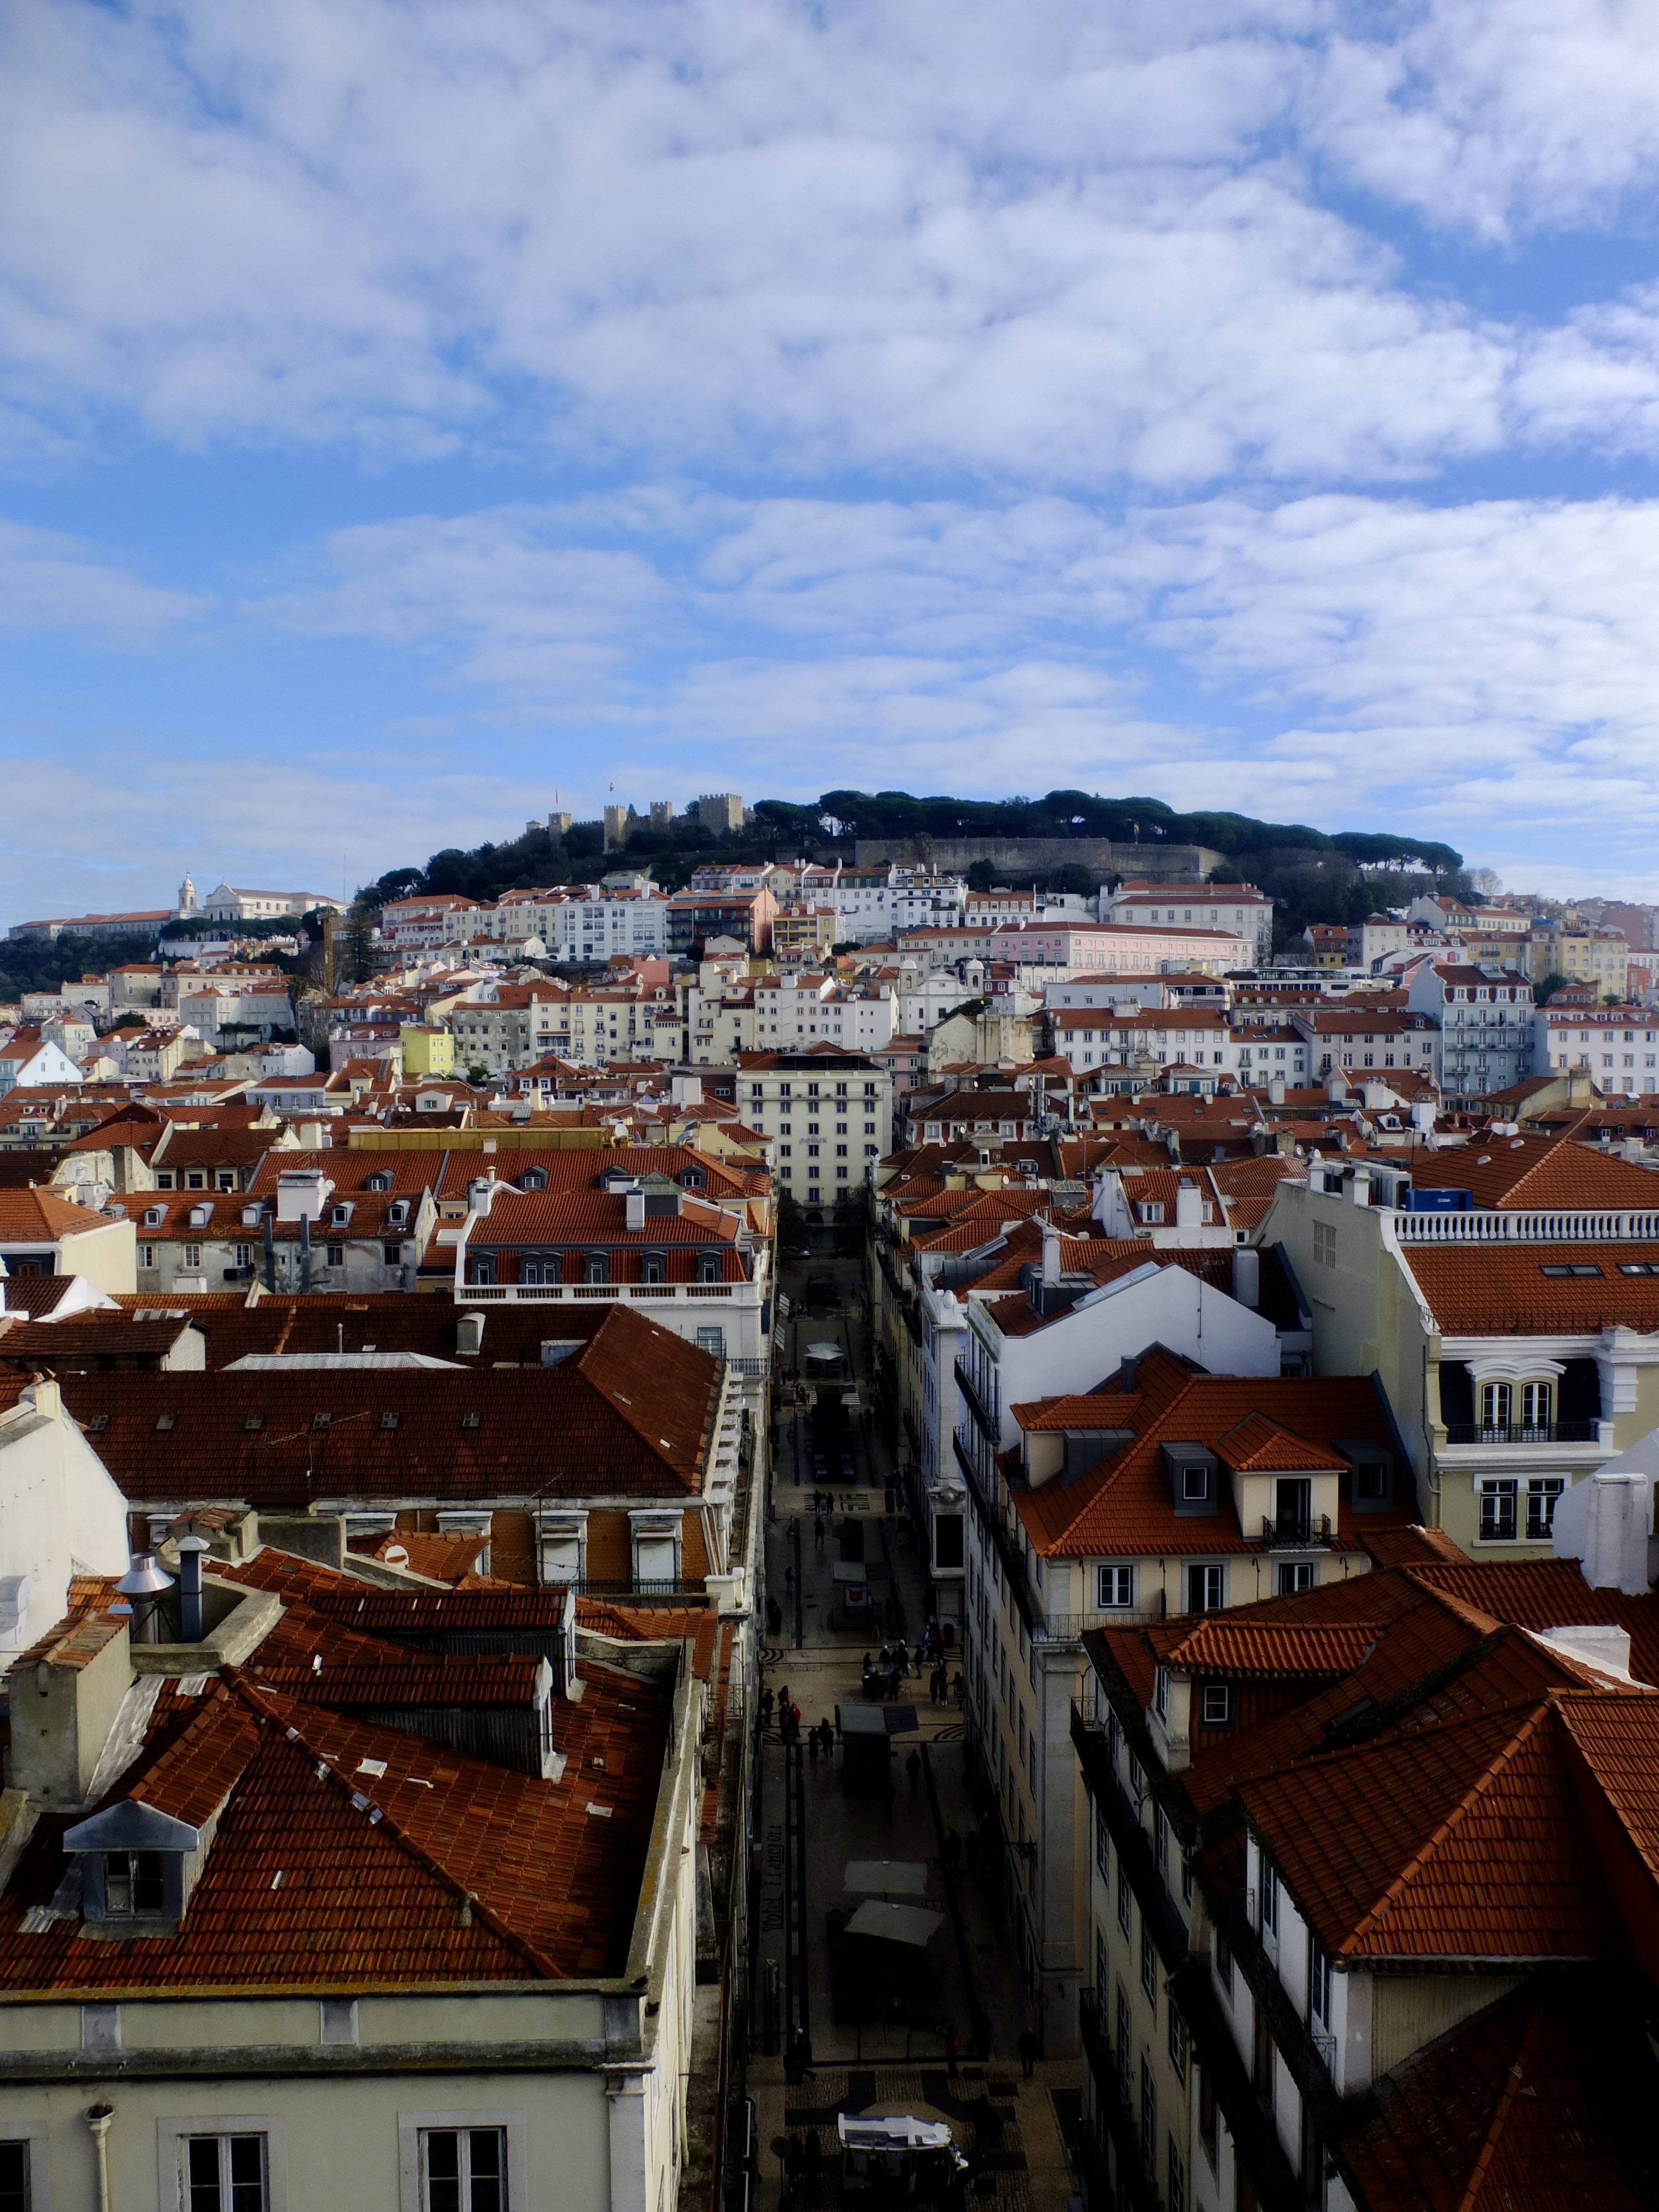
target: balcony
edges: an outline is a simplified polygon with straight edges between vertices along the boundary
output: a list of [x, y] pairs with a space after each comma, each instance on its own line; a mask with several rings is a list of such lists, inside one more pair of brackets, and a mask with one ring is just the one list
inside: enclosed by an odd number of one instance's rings
[[1112, 2139], [1117, 2185], [1116, 2202], [1135, 2212], [1162, 2212], [1164, 2200], [1148, 2173], [1136, 2118], [1127, 2101], [1111, 2050], [1101, 2005], [1093, 1989], [1082, 1989], [1079, 1993], [1081, 2037], [1095, 2086], [1097, 2108]]
[[1518, 1445], [1600, 1442], [1602, 1424], [1597, 1419], [1539, 1424], [1486, 1425], [1477, 1424], [1448, 1424], [1446, 1431], [1447, 1443], [1453, 1445]]
[[981, 1396], [968, 1368], [960, 1358], [954, 1363], [956, 1380], [976, 1425], [994, 1449], [1000, 1443], [1000, 1421], [996, 1414]]
[[959, 1436], [952, 1437], [956, 1455], [979, 1526], [996, 1552], [1004, 1574], [1031, 1638], [1051, 1641], [1058, 1632], [1047, 1620], [1028, 1577], [1023, 1550], [1016, 1542], [1003, 1517], [987, 1496]]
[[1328, 1548], [1333, 1541], [1333, 1527], [1329, 1516], [1309, 1514], [1281, 1513], [1263, 1518], [1261, 1540], [1270, 1552]]

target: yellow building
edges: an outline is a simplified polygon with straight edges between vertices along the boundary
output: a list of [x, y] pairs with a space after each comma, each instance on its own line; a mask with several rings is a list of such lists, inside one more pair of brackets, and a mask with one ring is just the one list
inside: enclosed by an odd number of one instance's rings
[[417, 1025], [402, 1025], [399, 1033], [404, 1075], [410, 1078], [447, 1077], [453, 1070], [453, 1038], [447, 1029]]

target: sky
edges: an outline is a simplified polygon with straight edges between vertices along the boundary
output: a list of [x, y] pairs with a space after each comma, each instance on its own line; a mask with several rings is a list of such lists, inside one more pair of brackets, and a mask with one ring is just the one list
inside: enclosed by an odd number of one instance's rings
[[170, 903], [179, 878], [336, 892], [445, 847], [516, 835], [530, 817], [724, 790], [803, 799], [845, 785], [999, 797], [1064, 786], [1447, 840], [1514, 888], [1659, 898], [1659, 9], [1620, 0], [441, 0], [11, 1], [0, 17], [0, 921]]

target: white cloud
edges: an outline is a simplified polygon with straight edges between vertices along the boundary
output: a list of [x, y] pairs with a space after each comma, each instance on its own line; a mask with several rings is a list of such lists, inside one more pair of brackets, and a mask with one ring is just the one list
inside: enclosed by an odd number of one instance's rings
[[28, 635], [60, 631], [129, 647], [150, 642], [204, 610], [204, 601], [190, 592], [153, 586], [71, 537], [0, 520], [0, 629]]
[[1421, 5], [1344, 9], [1353, 32], [1332, 37], [1307, 76], [1302, 118], [1310, 141], [1336, 157], [1365, 187], [1415, 209], [1426, 221], [1498, 240], [1528, 229], [1607, 221], [1629, 195], [1650, 192], [1659, 176], [1659, 15], [1632, 0], [1423, 0]]
[[1012, 15], [989, 0], [809, 11], [765, 0], [656, 9], [640, 0], [484, 0], [466, 9], [371, 0], [301, 0], [278, 11], [19, 1], [0, 58], [0, 340], [11, 393], [53, 419], [130, 406], [166, 439], [358, 437], [392, 447], [527, 433], [567, 448], [808, 472], [842, 464], [1008, 473], [1048, 483], [1196, 484], [1237, 470], [1290, 477], [1390, 477], [1498, 447], [1516, 342], [1457, 307], [1415, 296], [1386, 252], [1314, 198], [1290, 149], [1328, 12], [1311, 0], [1104, 10], [1048, 0]]

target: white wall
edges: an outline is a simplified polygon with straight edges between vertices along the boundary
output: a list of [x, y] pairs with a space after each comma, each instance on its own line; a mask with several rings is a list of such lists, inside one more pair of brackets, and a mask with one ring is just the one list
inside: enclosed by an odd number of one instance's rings
[[[14, 1623], [9, 1605], [0, 1614], [0, 1669], [64, 1617], [71, 1576], [79, 1570], [119, 1576], [129, 1564], [125, 1498], [83, 1435], [63, 1409], [56, 1383], [42, 1381], [25, 1390], [16, 1405], [0, 1415], [0, 1577], [32, 1577], [32, 1586]], [[14, 1595], [9, 1580], [0, 1595]]]
[[1028, 1336], [1002, 1339], [978, 1316], [978, 1328], [998, 1349], [1001, 1414], [1000, 1449], [1011, 1448], [1019, 1437], [1007, 1409], [1012, 1404], [1089, 1390], [1111, 1376], [1123, 1358], [1136, 1356], [1158, 1342], [1221, 1376], [1278, 1376], [1280, 1348], [1273, 1322], [1178, 1266], [1162, 1267], [1157, 1275], [1113, 1287]]

